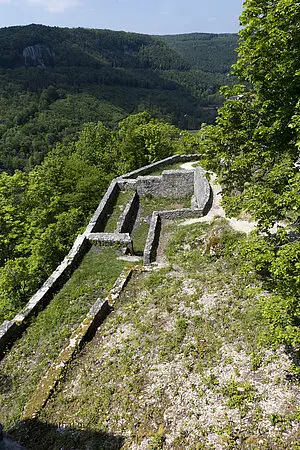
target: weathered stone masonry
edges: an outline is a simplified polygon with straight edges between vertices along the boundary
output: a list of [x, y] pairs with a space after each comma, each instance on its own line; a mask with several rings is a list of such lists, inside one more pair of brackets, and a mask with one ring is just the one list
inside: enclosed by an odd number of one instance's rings
[[161, 176], [138, 176], [136, 183], [136, 191], [141, 196], [145, 196], [149, 195], [153, 197], [178, 198], [186, 197], [194, 193], [194, 178], [195, 170], [186, 171], [188, 170], [166, 170], [168, 171], [163, 171]]
[[[26, 305], [22, 312], [16, 315], [12, 320], [4, 322], [0, 327], [0, 357], [8, 345], [12, 344], [20, 335], [30, 322], [32, 316], [44, 308], [67, 280], [80, 262], [83, 256], [93, 244], [120, 246], [125, 247], [132, 251], [132, 242], [130, 236], [134, 223], [139, 205], [139, 195], [149, 195], [175, 198], [195, 194], [195, 208], [170, 211], [158, 211], [153, 213], [144, 252], [144, 263], [149, 264], [154, 260], [159, 240], [161, 219], [166, 218], [170, 219], [202, 216], [209, 206], [211, 193], [209, 184], [200, 169], [188, 171], [164, 171], [160, 177], [141, 177], [156, 169], [173, 163], [197, 160], [199, 155], [175, 155], [114, 179], [102, 199], [90, 221], [83, 235], [78, 237], [68, 255]], [[115, 233], [103, 233], [109, 215], [112, 210], [120, 191], [130, 189], [135, 191], [119, 220]]]
[[88, 240], [84, 234], [77, 237], [72, 248], [63, 261], [51, 275], [29, 301], [21, 313], [17, 314], [11, 321], [4, 321], [0, 328], [0, 356], [2, 355], [7, 345], [13, 343], [21, 334], [29, 323], [31, 318], [40, 311], [45, 308], [54, 295], [63, 285], [67, 281], [74, 270], [78, 265], [84, 255], [90, 247]]
[[131, 233], [133, 229], [138, 211], [139, 205], [139, 197], [137, 193], [136, 191], [129, 201], [125, 209], [121, 215], [118, 221], [116, 229], [116, 233]]

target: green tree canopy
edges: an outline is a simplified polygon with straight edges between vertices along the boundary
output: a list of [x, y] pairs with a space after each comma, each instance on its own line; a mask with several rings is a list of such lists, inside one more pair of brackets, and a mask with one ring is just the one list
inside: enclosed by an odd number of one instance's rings
[[300, 213], [299, 204], [299, 173], [295, 165], [299, 152], [299, 134], [300, 50], [300, 3], [289, 0], [270, 1], [246, 0], [241, 18], [242, 29], [240, 33], [238, 60], [234, 67], [234, 74], [239, 77], [240, 83], [232, 89], [224, 88], [223, 92], [227, 98], [225, 105], [219, 111], [216, 128], [212, 130], [210, 149], [208, 153], [209, 159], [215, 160], [210, 164], [218, 172], [225, 189], [225, 202], [230, 213], [235, 214], [242, 210], [246, 210], [259, 220], [261, 225], [269, 227], [278, 219], [294, 220]]
[[284, 227], [279, 229], [276, 234], [269, 234], [270, 228], [277, 221], [283, 220], [288, 228], [300, 215], [300, 174], [297, 162], [299, 157], [300, 109], [300, 3], [290, 0], [246, 0], [241, 17], [241, 25], [238, 58], [233, 70], [240, 83], [232, 89], [225, 87], [223, 93], [227, 99], [224, 105], [219, 111], [216, 127], [204, 127], [200, 134], [200, 144], [207, 157], [207, 166], [217, 172], [223, 188], [223, 199], [229, 215], [237, 215], [242, 212], [250, 213], [258, 221], [259, 227], [268, 233], [250, 237], [243, 248], [246, 270], [256, 270], [261, 276], [266, 286], [274, 294], [264, 300], [262, 307], [262, 315], [269, 325], [269, 338], [277, 343], [282, 342], [292, 345], [300, 345], [300, 303], [299, 284], [300, 250], [299, 240], [293, 240]]

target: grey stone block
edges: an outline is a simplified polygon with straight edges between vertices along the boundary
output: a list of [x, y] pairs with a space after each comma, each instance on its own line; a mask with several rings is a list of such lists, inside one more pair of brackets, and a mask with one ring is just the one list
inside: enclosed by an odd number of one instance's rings
[[135, 179], [125, 179], [122, 178], [118, 179], [118, 185], [120, 189], [120, 190], [124, 191], [125, 190], [135, 190], [136, 188], [137, 180]]
[[125, 208], [118, 221], [117, 226], [115, 232], [118, 233], [131, 233], [136, 219], [139, 207], [139, 197], [136, 191], [127, 204]]
[[143, 256], [145, 265], [149, 265], [155, 258], [160, 236], [161, 226], [161, 219], [158, 212], [153, 212], [146, 242], [144, 250], [144, 254]]
[[86, 229], [85, 234], [96, 232], [101, 232], [104, 230], [109, 213], [112, 208], [120, 190], [117, 179], [114, 179], [111, 183], [94, 214], [91, 219]]
[[132, 254], [133, 252], [133, 248], [132, 241], [129, 234], [127, 233], [90, 233], [87, 237], [89, 241], [92, 245], [109, 246], [126, 247]]
[[124, 243], [126, 244], [132, 241], [128, 233], [89, 233], [91, 234], [87, 235], [87, 239], [92, 243], [98, 243], [96, 242], [105, 243], [113, 243], [111, 244], [118, 243]]
[[211, 205], [212, 199], [212, 193], [210, 185], [207, 179], [204, 175], [204, 170], [200, 167], [195, 167], [195, 177], [194, 190], [198, 209], [203, 209], [203, 214], [207, 213]]
[[161, 176], [138, 176], [136, 186], [137, 191], [140, 196], [146, 196], [170, 198], [181, 198], [194, 194], [194, 170], [186, 171], [188, 170], [169, 170], [163, 172]]

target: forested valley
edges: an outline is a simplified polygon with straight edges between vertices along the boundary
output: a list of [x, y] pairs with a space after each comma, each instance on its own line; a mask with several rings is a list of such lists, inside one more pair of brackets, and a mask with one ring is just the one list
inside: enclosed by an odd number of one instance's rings
[[70, 29], [37, 25], [22, 27], [0, 28], [0, 169], [12, 172], [16, 169], [29, 170], [41, 162], [46, 154], [58, 142], [68, 143], [77, 139], [84, 122], [101, 122], [113, 128], [120, 120], [133, 113], [148, 111], [155, 117], [164, 119], [180, 128], [187, 129], [199, 129], [202, 122], [213, 123], [216, 116], [216, 110], [224, 101], [219, 92], [220, 85], [228, 84], [231, 64], [236, 60], [237, 35], [196, 34], [161, 37], [105, 30]]

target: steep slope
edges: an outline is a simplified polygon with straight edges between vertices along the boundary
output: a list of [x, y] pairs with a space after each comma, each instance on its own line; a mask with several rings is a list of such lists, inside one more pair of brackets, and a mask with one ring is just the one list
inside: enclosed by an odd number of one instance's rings
[[[139, 273], [134, 276], [123, 293], [114, 305], [114, 311], [99, 328], [94, 338], [74, 360], [50, 400], [42, 410], [38, 418], [18, 423], [9, 431], [29, 449], [90, 448], [145, 450], [178, 449], [259, 449], [268, 448], [297, 449], [299, 436], [299, 397], [292, 359], [284, 352], [284, 347], [270, 348], [256, 338], [266, 333], [260, 306], [266, 295], [259, 280], [252, 274], [241, 274], [240, 267], [243, 261], [238, 251], [246, 237], [230, 229], [223, 219], [217, 219], [211, 224], [197, 224], [181, 227], [165, 223], [164, 232], [172, 236], [168, 246], [168, 267], [148, 273]], [[204, 250], [208, 240], [214, 235], [219, 239], [207, 254]]]
[[[5, 427], [29, 449], [92, 448], [145, 450], [182, 449], [270, 448], [297, 449], [300, 434], [298, 382], [299, 371], [295, 355], [282, 345], [274, 344], [274, 329], [268, 320], [265, 307], [273, 291], [267, 291], [262, 278], [249, 268], [249, 260], [245, 260], [245, 249], [249, 241], [245, 234], [232, 229], [227, 220], [219, 216], [218, 200], [214, 200], [212, 213], [198, 219], [202, 224], [162, 219], [160, 239], [165, 264], [134, 267], [129, 276], [122, 273], [122, 287], [105, 297], [109, 306], [95, 334], [88, 332], [87, 311], [97, 297], [97, 305], [101, 303], [124, 265], [132, 264], [130, 257], [116, 256], [115, 249], [92, 247], [70, 279], [44, 310], [37, 315], [22, 336], [7, 353], [0, 364], [0, 410]], [[112, 230], [116, 229], [115, 215], [124, 213], [124, 192], [121, 201], [116, 201], [105, 222], [113, 221]], [[84, 347], [73, 342], [78, 331], [88, 334]], [[152, 204], [151, 210], [163, 207]], [[167, 210], [171, 205], [163, 198]], [[98, 220], [92, 219], [93, 228]], [[191, 169], [190, 163], [183, 168]]]

